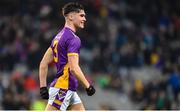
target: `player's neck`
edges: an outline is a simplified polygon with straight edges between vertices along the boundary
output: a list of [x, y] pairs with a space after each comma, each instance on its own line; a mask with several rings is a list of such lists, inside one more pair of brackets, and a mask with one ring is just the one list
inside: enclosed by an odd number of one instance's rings
[[70, 29], [71, 29], [75, 34], [76, 30], [75, 26], [71, 24], [66, 22], [64, 27], [66, 27]]

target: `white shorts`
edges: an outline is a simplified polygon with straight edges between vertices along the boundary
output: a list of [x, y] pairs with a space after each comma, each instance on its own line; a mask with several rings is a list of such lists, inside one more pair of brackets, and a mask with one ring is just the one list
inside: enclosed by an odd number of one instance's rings
[[69, 105], [75, 104], [82, 103], [80, 98], [76, 92], [74, 91], [62, 89], [54, 88], [55, 87], [50, 87], [49, 90], [49, 95], [48, 104], [49, 104], [57, 108], [58, 109], [60, 109], [62, 111], [66, 111], [66, 109], [67, 109]]

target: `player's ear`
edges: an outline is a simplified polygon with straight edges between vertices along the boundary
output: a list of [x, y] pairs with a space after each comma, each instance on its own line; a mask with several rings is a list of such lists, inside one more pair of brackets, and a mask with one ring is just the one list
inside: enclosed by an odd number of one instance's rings
[[69, 14], [68, 16], [69, 20], [72, 20], [72, 14]]
[[70, 13], [69, 15], [69, 19], [72, 20], [74, 19], [74, 13]]

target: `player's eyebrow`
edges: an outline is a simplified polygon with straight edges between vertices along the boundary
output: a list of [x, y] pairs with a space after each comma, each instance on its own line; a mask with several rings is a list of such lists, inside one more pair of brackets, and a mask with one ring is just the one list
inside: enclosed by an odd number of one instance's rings
[[80, 14], [81, 18], [82, 17], [86, 16], [86, 14]]

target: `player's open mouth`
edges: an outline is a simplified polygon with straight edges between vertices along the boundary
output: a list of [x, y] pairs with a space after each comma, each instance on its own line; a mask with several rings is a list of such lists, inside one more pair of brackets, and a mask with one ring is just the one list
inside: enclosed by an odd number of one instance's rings
[[81, 23], [81, 25], [84, 25], [84, 23]]

